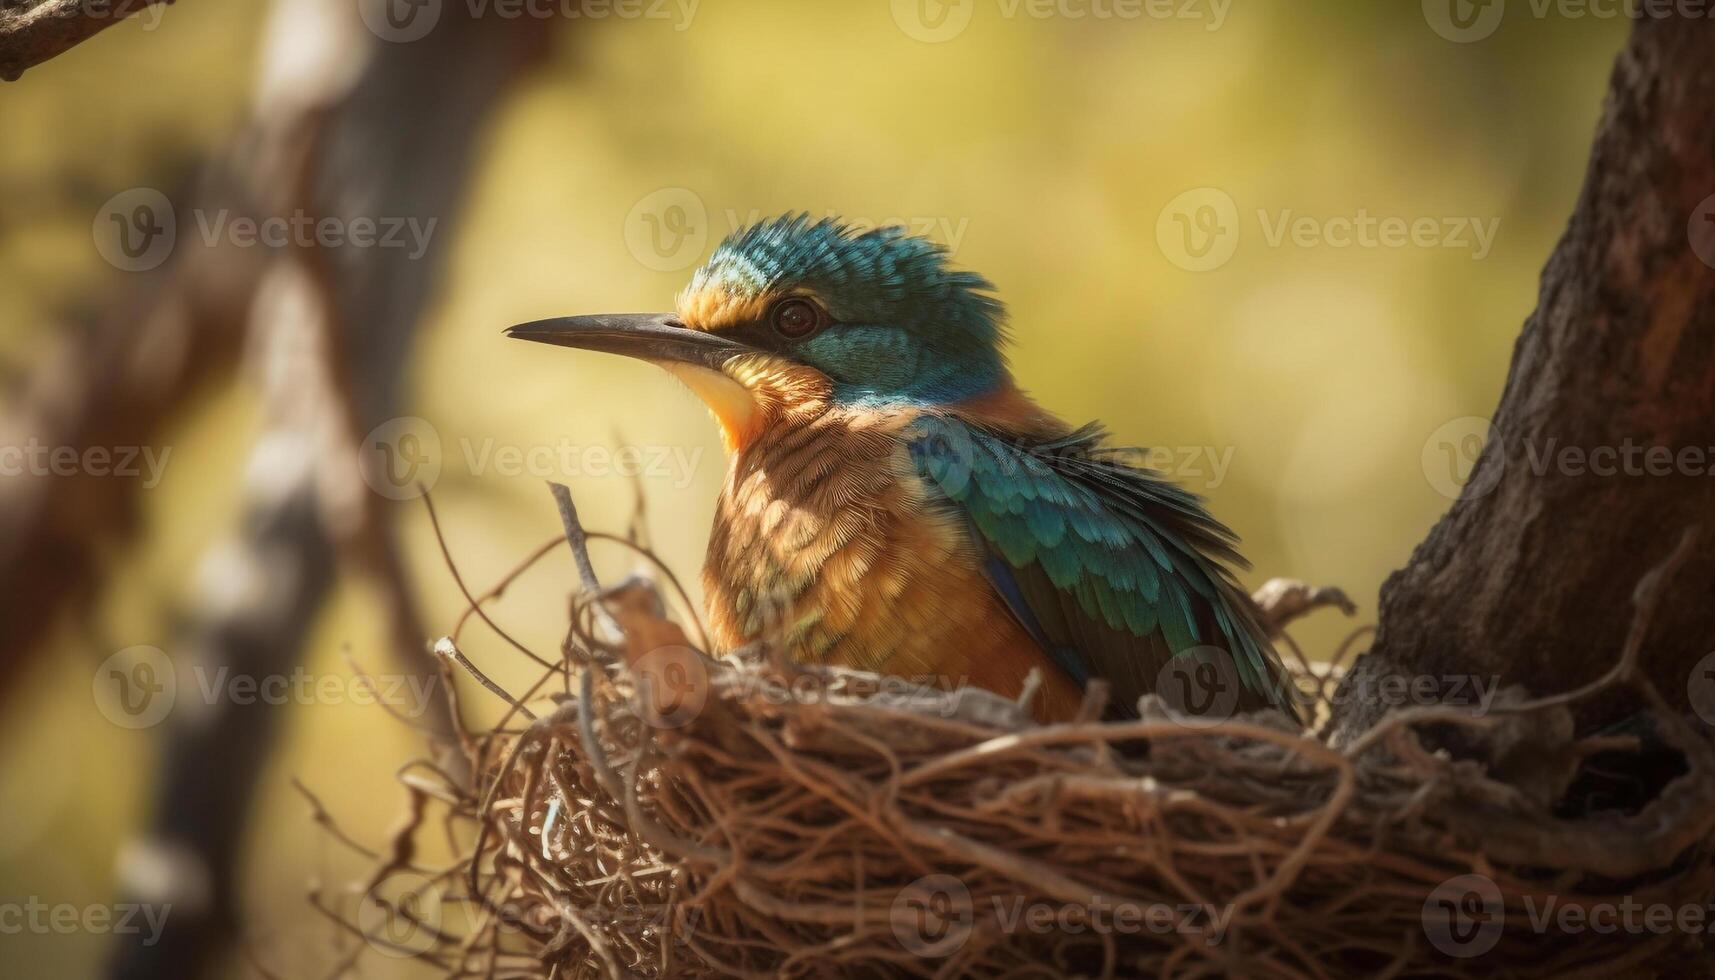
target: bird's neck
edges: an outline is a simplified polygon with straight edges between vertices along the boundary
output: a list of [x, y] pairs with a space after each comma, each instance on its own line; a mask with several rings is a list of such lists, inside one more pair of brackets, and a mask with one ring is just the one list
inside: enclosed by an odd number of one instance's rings
[[727, 451], [736, 459], [754, 450], [765, 435], [771, 439], [807, 426], [869, 429], [882, 418], [902, 424], [924, 414], [947, 415], [988, 429], [1030, 437], [1056, 437], [1070, 431], [1064, 423], [1034, 402], [1004, 372], [993, 382], [974, 394], [947, 402], [901, 396], [887, 397], [872, 393], [853, 398], [819, 371], [772, 357], [740, 358], [720, 371], [683, 364], [662, 364], [703, 400], [720, 426]]
[[1011, 434], [1030, 439], [1055, 439], [1067, 434], [1072, 430], [1061, 419], [1039, 405], [1008, 377], [981, 394], [942, 406], [941, 411], [963, 421], [993, 431]]
[[781, 426], [794, 426], [823, 413], [833, 404], [831, 383], [821, 373], [776, 359], [761, 357], [738, 358], [720, 371], [679, 363], [661, 364], [704, 402], [720, 427], [727, 452], [736, 457], [751, 449], [760, 436]]

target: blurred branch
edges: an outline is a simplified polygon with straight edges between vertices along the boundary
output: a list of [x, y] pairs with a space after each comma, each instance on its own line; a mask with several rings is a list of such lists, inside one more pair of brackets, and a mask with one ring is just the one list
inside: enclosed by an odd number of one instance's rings
[[173, 0], [22, 0], [0, 0], [0, 80], [16, 81], [26, 69], [52, 59], [103, 30], [152, 6], [171, 4]]
[[[223, 245], [177, 254], [155, 272], [125, 283], [100, 317], [84, 328], [67, 329], [8, 410], [0, 446], [32, 439], [47, 447], [151, 447], [188, 402], [235, 368], [243, 348], [243, 323], [268, 260], [265, 251]], [[88, 599], [101, 584], [103, 558], [136, 534], [140, 481], [132, 478], [23, 472], [0, 482], [0, 620], [8, 624], [8, 642], [0, 663], [0, 698], [28, 655], [61, 618], [63, 608]], [[247, 208], [245, 185], [266, 175], [241, 176], [246, 165], [241, 152], [210, 166], [189, 198], [210, 206]]]
[[[425, 239], [419, 252], [381, 247], [331, 249], [310, 243], [268, 251], [248, 304], [247, 336], [265, 419], [246, 468], [240, 529], [210, 552], [176, 650], [228, 676], [262, 678], [292, 672], [341, 563], [368, 573], [380, 590], [398, 673], [442, 684], [395, 541], [387, 501], [364, 484], [357, 454], [364, 435], [396, 414], [407, 360], [448, 243], [444, 235]], [[430, 229], [455, 224], [479, 137], [497, 102], [544, 48], [544, 25], [533, 19], [481, 18], [455, 7], [430, 36], [410, 44], [388, 44], [366, 30], [344, 0], [277, 0], [264, 36], [263, 70], [247, 145], [249, 212], [259, 218], [300, 215], [316, 224], [420, 218]], [[121, 885], [136, 899], [173, 906], [173, 924], [155, 946], [117, 944], [110, 977], [189, 978], [206, 975], [239, 933], [238, 884], [244, 824], [281, 715], [277, 706], [218, 698], [194, 712], [173, 715], [147, 836], [128, 850], [150, 858], [121, 866]], [[449, 699], [436, 697], [422, 720], [456, 747]], [[162, 868], [208, 882], [202, 901]]]

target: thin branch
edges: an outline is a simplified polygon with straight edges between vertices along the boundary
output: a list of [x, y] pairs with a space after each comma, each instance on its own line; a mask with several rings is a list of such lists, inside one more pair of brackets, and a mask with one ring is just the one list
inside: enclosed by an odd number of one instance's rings
[[[587, 535], [583, 528], [568, 488], [562, 484], [550, 481], [549, 486], [556, 503], [562, 522], [585, 592], [591, 595], [598, 595], [601, 590], [601, 585], [589, 553]], [[623, 631], [612, 615], [599, 600], [593, 604], [597, 616], [613, 636], [623, 636]]]
[[479, 669], [460, 651], [450, 637], [441, 637], [434, 645], [435, 655], [453, 659], [486, 689], [510, 705], [513, 710], [534, 721], [537, 716]]
[[0, 80], [16, 81], [26, 69], [46, 62], [119, 22], [150, 8], [170, 4], [174, 0], [40, 0], [23, 6], [15, 0], [0, 0]]

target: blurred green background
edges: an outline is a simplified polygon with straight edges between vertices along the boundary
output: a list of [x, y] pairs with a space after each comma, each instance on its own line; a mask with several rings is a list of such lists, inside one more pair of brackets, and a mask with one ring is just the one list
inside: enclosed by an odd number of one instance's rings
[[[723, 466], [716, 430], [698, 403], [665, 374], [617, 359], [502, 341], [501, 326], [550, 314], [667, 308], [696, 261], [746, 216], [801, 210], [921, 227], [954, 248], [958, 263], [990, 276], [1011, 308], [1018, 381], [1071, 422], [1102, 418], [1122, 442], [1179, 449], [1177, 474], [1241, 534], [1253, 566], [1248, 586], [1279, 574], [1347, 588], [1370, 622], [1379, 586], [1450, 503], [1424, 457], [1443, 424], [1492, 410], [1542, 266], [1570, 212], [1623, 21], [1514, 14], [1488, 39], [1458, 44], [1433, 31], [1418, 4], [1236, 0], [1218, 20], [1205, 0], [1180, 17], [1010, 16], [1001, 0], [967, 0], [968, 25], [945, 42], [917, 38], [900, 4], [707, 0], [686, 16], [569, 19], [555, 27], [555, 51], [492, 122], [461, 221], [437, 229], [451, 253], [411, 367], [407, 414], [430, 420], [441, 442], [442, 472], [434, 490], [453, 552], [472, 586], [485, 586], [558, 527], [540, 475], [469, 463], [488, 446], [665, 447], [680, 461], [640, 480], [659, 552], [694, 581]], [[0, 359], [10, 378], [33, 366], [71, 312], [92, 309], [121, 277], [93, 248], [90, 223], [104, 200], [129, 187], [164, 187], [229, 138], [248, 106], [264, 4], [181, 1], [150, 31], [131, 21], [0, 89]], [[90, 697], [94, 666], [123, 646], [171, 644], [174, 609], [190, 591], [199, 557], [234, 521], [240, 468], [259, 415], [244, 381], [203, 401], [173, 434], [165, 480], [143, 496], [147, 529], [137, 547], [115, 555], [114, 579], [90, 615], [61, 629], [0, 716], [0, 901], [112, 902], [115, 854], [144, 815], [157, 739], [107, 723]], [[375, 707], [321, 703], [285, 705], [283, 746], [262, 776], [245, 880], [250, 955], [282, 976], [316, 976], [333, 962], [336, 933], [304, 900], [312, 879], [336, 889], [366, 868], [315, 829], [287, 780], [302, 777], [359, 838], [378, 843], [403, 807], [390, 779], [421, 742]], [[1326, 221], [1359, 215], [1499, 222], [1493, 245], [1334, 246], [1269, 240], [1286, 216]], [[342, 650], [374, 669], [385, 666], [384, 627], [364, 586], [346, 585], [315, 627], [308, 671], [346, 675]], [[1236, 251], [1219, 268], [1192, 272], [1173, 261], [1171, 201], [1196, 188], [1215, 188], [1237, 207]], [[0, 936], [0, 976], [88, 976], [98, 973], [106, 937], [79, 932]], [[570, 562], [557, 555], [497, 606], [496, 617], [551, 651], [561, 629]], [[418, 501], [392, 502], [434, 632], [445, 631], [461, 608]], [[623, 476], [565, 472], [592, 528], [625, 529], [635, 485]], [[530, 673], [486, 636], [469, 647], [502, 683], [521, 688]], [[1308, 650], [1326, 654], [1354, 625], [1328, 612], [1295, 631]], [[364, 976], [413, 975], [407, 965], [372, 958]], [[603, 552], [609, 573], [629, 570], [630, 558]]]

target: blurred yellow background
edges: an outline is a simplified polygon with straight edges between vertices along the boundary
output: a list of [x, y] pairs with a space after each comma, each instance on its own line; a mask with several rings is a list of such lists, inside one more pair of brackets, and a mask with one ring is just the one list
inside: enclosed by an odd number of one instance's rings
[[[558, 528], [542, 475], [568, 480], [591, 528], [625, 529], [634, 482], [616, 474], [512, 472], [488, 453], [499, 448], [638, 446], [667, 461], [641, 480], [658, 551], [694, 581], [723, 466], [716, 430], [696, 401], [664, 373], [620, 359], [503, 341], [502, 326], [551, 314], [668, 308], [695, 263], [746, 217], [798, 209], [925, 229], [994, 281], [1011, 308], [1018, 381], [1071, 422], [1102, 418], [1121, 442], [1174, 450], [1175, 473], [1241, 534], [1253, 566], [1247, 586], [1279, 574], [1347, 588], [1371, 620], [1378, 588], [1450, 502], [1424, 451], [1443, 424], [1492, 410], [1537, 280], [1575, 197], [1622, 21], [1514, 14], [1491, 38], [1459, 44], [1436, 33], [1417, 4], [1175, 1], [1188, 17], [1009, 16], [1002, 0], [965, 0], [969, 23], [949, 40], [924, 41], [905, 4], [709, 1], [659, 17], [569, 19], [555, 27], [555, 53], [492, 121], [462, 220], [436, 229], [451, 252], [411, 368], [406, 414], [427, 418], [440, 438], [441, 475], [433, 491], [455, 556], [472, 587], [484, 587]], [[90, 222], [105, 199], [132, 186], [160, 186], [226, 141], [246, 112], [264, 4], [180, 2], [151, 30], [129, 21], [0, 90], [0, 357], [8, 375], [29, 370], [71, 311], [91, 309], [120, 277], [94, 250]], [[259, 418], [243, 381], [203, 401], [173, 434], [166, 479], [144, 495], [145, 536], [122, 555], [94, 615], [57, 632], [0, 719], [0, 898], [78, 904], [111, 902], [116, 852], [145, 814], [157, 739], [107, 723], [90, 697], [94, 666], [123, 646], [171, 646], [174, 608], [188, 594], [200, 555], [235, 519], [240, 467]], [[365, 868], [315, 829], [287, 780], [302, 777], [359, 838], [378, 843], [403, 807], [391, 776], [421, 742], [375, 707], [319, 703], [284, 706], [282, 747], [261, 777], [245, 889], [251, 954], [281, 976], [314, 976], [334, 962], [335, 931], [303, 898], [312, 878], [337, 888]], [[346, 674], [342, 650], [373, 669], [386, 667], [384, 627], [361, 583], [344, 585], [314, 629], [309, 672]], [[95, 976], [106, 946], [99, 934], [0, 935], [0, 976]], [[557, 645], [571, 566], [559, 554], [497, 606], [497, 617], [544, 650]], [[1494, 241], [1336, 247], [1340, 218], [1472, 219], [1495, 230]], [[434, 632], [447, 630], [461, 606], [417, 500], [392, 502]], [[1216, 269], [1191, 271], [1169, 203], [1196, 189], [1186, 228], [1215, 213], [1236, 249]], [[469, 647], [503, 684], [521, 688], [531, 674], [486, 636]], [[1327, 653], [1354, 625], [1327, 612], [1295, 631], [1309, 651]], [[402, 964], [370, 960], [364, 976], [417, 975]], [[630, 558], [600, 552], [609, 575], [630, 570]], [[1312, 230], [1278, 237], [1279, 225], [1304, 216]], [[473, 690], [473, 715], [493, 717]]]

